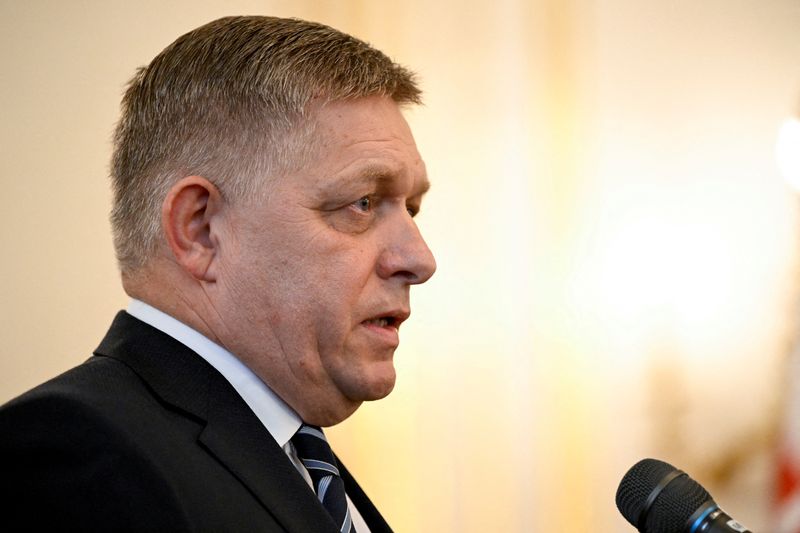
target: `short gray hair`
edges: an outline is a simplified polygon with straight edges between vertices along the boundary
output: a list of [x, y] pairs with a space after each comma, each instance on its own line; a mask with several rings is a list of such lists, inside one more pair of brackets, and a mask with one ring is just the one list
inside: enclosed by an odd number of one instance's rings
[[399, 104], [420, 103], [420, 92], [412, 73], [366, 43], [325, 25], [296, 19], [254, 16], [221, 18], [185, 34], [161, 52], [147, 67], [141, 67], [130, 81], [122, 101], [121, 117], [115, 131], [111, 174], [114, 196], [111, 220], [117, 257], [123, 275], [143, 266], [155, 253], [161, 238], [159, 209], [170, 187], [184, 176], [201, 175], [213, 182], [228, 201], [252, 197], [271, 176], [300, 165], [313, 128], [309, 113], [312, 104], [377, 95], [389, 97]]

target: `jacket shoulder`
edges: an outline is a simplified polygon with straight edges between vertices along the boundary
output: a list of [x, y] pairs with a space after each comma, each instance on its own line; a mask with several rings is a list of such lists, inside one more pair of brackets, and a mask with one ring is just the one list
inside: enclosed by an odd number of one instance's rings
[[60, 529], [67, 525], [71, 529], [92, 531], [103, 530], [182, 529], [183, 518], [175, 494], [135, 435], [141, 432], [141, 423], [156, 411], [150, 407], [157, 402], [134, 372], [118, 361], [102, 357], [93, 357], [85, 363], [37, 387], [4, 405], [0, 410], [0, 462], [4, 474], [0, 487], [7, 508], [6, 523], [23, 525], [27, 529]]

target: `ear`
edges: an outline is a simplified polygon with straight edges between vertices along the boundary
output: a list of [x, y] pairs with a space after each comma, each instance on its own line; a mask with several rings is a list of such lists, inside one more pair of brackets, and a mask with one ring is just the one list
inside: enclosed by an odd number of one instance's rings
[[221, 222], [222, 198], [217, 187], [205, 178], [198, 176], [189, 176], [181, 179], [171, 187], [162, 205], [162, 226], [168, 244], [177, 262], [187, 272], [197, 280], [210, 282], [217, 281], [213, 266], [218, 249], [216, 226]]

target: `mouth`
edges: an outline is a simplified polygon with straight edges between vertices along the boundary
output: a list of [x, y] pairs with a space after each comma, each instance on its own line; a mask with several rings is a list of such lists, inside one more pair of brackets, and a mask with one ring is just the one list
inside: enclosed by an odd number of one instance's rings
[[398, 321], [395, 317], [391, 316], [385, 316], [372, 319], [366, 320], [362, 323], [366, 325], [376, 326], [381, 328], [390, 327], [394, 329], [398, 329]]
[[410, 312], [406, 310], [394, 310], [371, 318], [363, 321], [362, 325], [372, 326], [382, 328], [390, 328], [396, 330], [398, 330], [401, 324], [410, 316]]
[[409, 317], [409, 312], [405, 310], [397, 310], [378, 315], [361, 322], [362, 326], [383, 343], [396, 347], [399, 343], [399, 336], [398, 332], [400, 325]]

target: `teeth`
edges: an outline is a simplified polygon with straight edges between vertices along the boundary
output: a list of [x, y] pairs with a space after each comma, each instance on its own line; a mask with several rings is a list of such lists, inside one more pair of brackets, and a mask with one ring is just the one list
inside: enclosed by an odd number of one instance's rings
[[369, 324], [376, 325], [380, 327], [384, 327], [388, 326], [389, 322], [388, 319], [384, 318], [378, 318], [376, 319], [369, 320], [365, 323]]

